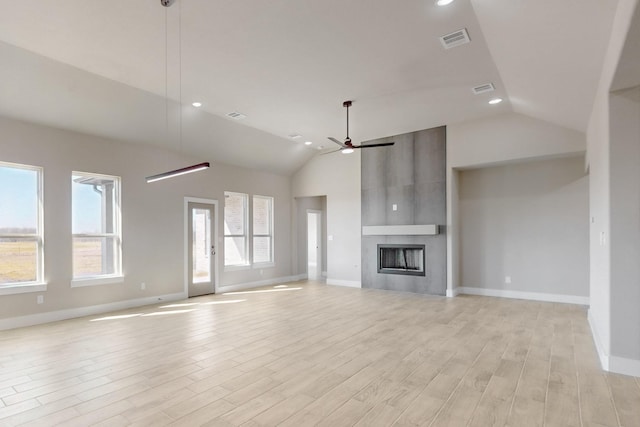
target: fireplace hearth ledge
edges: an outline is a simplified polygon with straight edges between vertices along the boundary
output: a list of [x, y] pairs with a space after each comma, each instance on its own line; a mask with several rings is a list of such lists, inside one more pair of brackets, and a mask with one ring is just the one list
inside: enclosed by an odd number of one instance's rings
[[439, 234], [439, 226], [434, 224], [425, 224], [421, 225], [395, 225], [373, 226], [362, 226], [362, 236], [375, 235], [384, 235], [388, 236], [393, 235], [435, 235]]

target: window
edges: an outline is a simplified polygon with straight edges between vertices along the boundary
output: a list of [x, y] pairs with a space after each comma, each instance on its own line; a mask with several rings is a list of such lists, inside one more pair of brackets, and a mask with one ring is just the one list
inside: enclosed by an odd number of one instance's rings
[[248, 258], [248, 195], [243, 193], [225, 192], [224, 221], [224, 238], [225, 260], [225, 266], [244, 266], [249, 265]]
[[42, 214], [42, 169], [37, 167], [0, 162], [0, 288], [24, 287], [43, 284], [43, 237]]
[[121, 241], [120, 210], [120, 178], [118, 177], [77, 172], [72, 173], [72, 222], [73, 244], [73, 279], [72, 286], [80, 286], [116, 282], [115, 278], [121, 278]]
[[264, 196], [255, 195], [253, 198], [253, 263], [273, 263], [273, 198]]

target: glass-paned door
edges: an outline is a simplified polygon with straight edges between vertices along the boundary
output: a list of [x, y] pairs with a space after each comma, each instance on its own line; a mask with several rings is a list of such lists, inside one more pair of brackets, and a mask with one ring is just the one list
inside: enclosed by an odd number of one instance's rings
[[188, 295], [190, 297], [214, 293], [214, 270], [216, 250], [213, 231], [213, 227], [215, 223], [214, 216], [214, 206], [202, 203], [188, 202], [188, 255], [187, 259], [188, 263]]

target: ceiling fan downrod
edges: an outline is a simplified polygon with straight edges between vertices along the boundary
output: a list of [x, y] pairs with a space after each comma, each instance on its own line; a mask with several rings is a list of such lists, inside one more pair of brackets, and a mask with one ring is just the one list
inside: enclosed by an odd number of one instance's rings
[[347, 119], [346, 123], [347, 127], [346, 132], [346, 140], [344, 141], [348, 141], [350, 142], [351, 140], [349, 136], [349, 108], [352, 104], [352, 101], [348, 100], [343, 102], [343, 108], [344, 106], [347, 110]]
[[161, 5], [165, 7], [168, 7], [172, 5], [175, 1], [176, 0], [160, 0]]

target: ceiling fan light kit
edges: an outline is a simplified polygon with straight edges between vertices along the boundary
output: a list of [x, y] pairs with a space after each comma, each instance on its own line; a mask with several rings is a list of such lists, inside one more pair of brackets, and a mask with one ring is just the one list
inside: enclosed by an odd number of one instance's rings
[[353, 101], [349, 100], [343, 102], [343, 107], [347, 108], [347, 135], [343, 143], [337, 139], [332, 137], [327, 138], [341, 147], [340, 149], [335, 151], [340, 151], [344, 154], [350, 154], [354, 152], [354, 149], [367, 148], [381, 147], [386, 146], [391, 146], [395, 144], [394, 142], [380, 143], [376, 144], [360, 145], [353, 145], [351, 138], [349, 136], [349, 109], [352, 105]]

